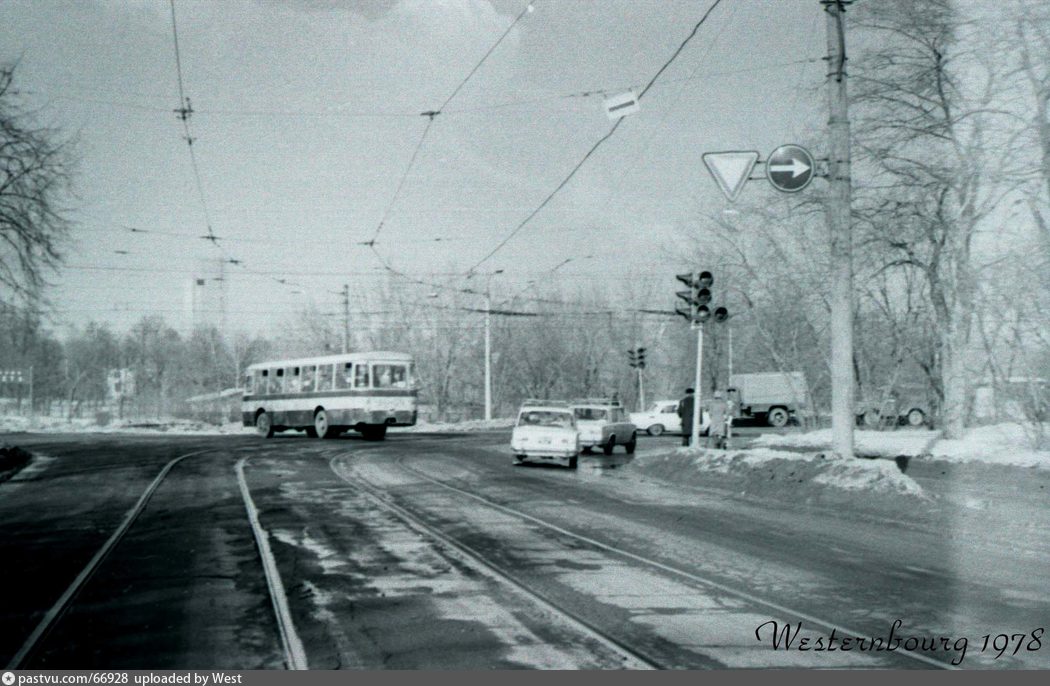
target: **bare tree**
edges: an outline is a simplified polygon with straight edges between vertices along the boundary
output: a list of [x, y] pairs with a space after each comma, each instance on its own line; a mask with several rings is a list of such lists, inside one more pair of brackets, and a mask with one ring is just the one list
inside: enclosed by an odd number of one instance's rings
[[14, 66], [0, 67], [0, 303], [7, 301], [29, 305], [39, 304], [46, 269], [57, 267], [60, 260], [59, 245], [68, 232], [68, 222], [63, 204], [71, 189], [72, 161], [68, 143], [62, 140], [56, 131], [36, 125], [31, 115], [20, 103], [18, 91], [14, 87]]
[[862, 50], [851, 74], [854, 84], [855, 148], [858, 157], [857, 230], [860, 247], [883, 255], [883, 269], [914, 269], [923, 275], [938, 335], [937, 352], [944, 426], [948, 437], [960, 437], [965, 423], [974, 371], [971, 361], [977, 278], [983, 265], [976, 239], [993, 212], [1018, 183], [1017, 152], [1019, 137], [1015, 114], [1003, 106], [1003, 66], [982, 48], [981, 34], [988, 31], [977, 16], [962, 17], [951, 0], [890, 0], [861, 7]]

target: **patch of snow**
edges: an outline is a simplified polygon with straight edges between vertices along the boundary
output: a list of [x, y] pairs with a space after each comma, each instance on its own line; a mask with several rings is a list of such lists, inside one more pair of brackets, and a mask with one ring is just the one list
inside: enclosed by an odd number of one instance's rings
[[882, 460], [833, 460], [827, 462], [825, 469], [813, 478], [813, 482], [849, 491], [863, 491], [867, 493], [892, 492], [905, 495], [922, 496], [923, 491], [919, 484], [901, 472], [894, 462]]
[[1050, 469], [1050, 451], [1032, 449], [1024, 427], [1017, 424], [1005, 423], [969, 429], [964, 439], [950, 440], [944, 439], [936, 443], [930, 451], [930, 455], [935, 459], [957, 462], [981, 462], [991, 464]]
[[[919, 455], [940, 435], [937, 431], [918, 430], [882, 431], [859, 430], [854, 432], [855, 449], [857, 453], [868, 456], [893, 457], [900, 455]], [[824, 429], [805, 433], [764, 434], [755, 439], [752, 445], [774, 448], [776, 447], [798, 449], [830, 450], [832, 442], [832, 429]]]
[[31, 433], [104, 433], [137, 434], [220, 435], [254, 433], [253, 427], [243, 427], [240, 422], [231, 422], [220, 425], [216, 425], [194, 420], [170, 418], [143, 420], [119, 420], [104, 424], [98, 424], [94, 419], [86, 418], [69, 419], [41, 416], [28, 417], [15, 415], [0, 415], [0, 433], [26, 432]]
[[517, 421], [513, 418], [498, 418], [490, 420], [472, 420], [450, 423], [440, 423], [420, 422], [411, 427], [398, 428], [398, 432], [450, 433], [479, 431], [510, 428]]
[[867, 495], [898, 495], [923, 498], [927, 497], [920, 485], [910, 477], [902, 473], [893, 461], [860, 459], [844, 460], [823, 454], [785, 451], [763, 448], [743, 450], [716, 450], [679, 448], [672, 452], [638, 456], [631, 465], [636, 469], [653, 473], [662, 479], [701, 487], [711, 485], [710, 476], [716, 474], [745, 482], [745, 492], [768, 490], [791, 493], [796, 496], [818, 491], [814, 486], [848, 492], [862, 491]]
[[[893, 457], [900, 455], [921, 456], [955, 462], [970, 462], [1050, 469], [1050, 451], [1033, 449], [1030, 445], [1030, 437], [1023, 426], [1012, 422], [969, 429], [964, 438], [955, 440], [939, 439], [940, 433], [935, 431], [907, 430], [883, 432], [877, 431], [855, 431], [856, 453], [868, 456]], [[830, 428], [806, 433], [778, 434], [765, 434], [754, 440], [754, 445], [770, 448], [829, 450], [832, 440]]]

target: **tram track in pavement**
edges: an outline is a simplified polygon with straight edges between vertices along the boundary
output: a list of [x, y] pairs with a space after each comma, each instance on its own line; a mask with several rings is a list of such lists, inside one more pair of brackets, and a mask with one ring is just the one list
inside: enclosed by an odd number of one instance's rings
[[[117, 526], [35, 624], [8, 662], [7, 669], [20, 669], [43, 666], [54, 667], [55, 658], [42, 660], [42, 653], [54, 648], [52, 639], [65, 628], [64, 623], [72, 612], [76, 611], [79, 599], [94, 586], [106, 580], [107, 567], [120, 552], [122, 544], [150, 512], [150, 505], [171, 475], [194, 458], [212, 456], [222, 449], [208, 448], [178, 455], [165, 463], [141, 493], [133, 505], [127, 509]], [[284, 664], [289, 669], [308, 669], [304, 651], [288, 615], [286, 597], [267, 545], [266, 536], [259, 523], [258, 513], [243, 477], [243, 468], [246, 457], [242, 457], [234, 466], [248, 523], [251, 527], [253, 543], [261, 565], [279, 634]], [[182, 577], [210, 577], [222, 581], [229, 581], [229, 575], [204, 573], [194, 570], [184, 570]], [[91, 470], [75, 470], [60, 476], [64, 477]], [[112, 639], [120, 641], [127, 637], [115, 634]], [[177, 570], [171, 577], [181, 576]]]
[[[569, 554], [576, 554], [580, 548], [665, 577], [671, 577], [703, 594], [715, 594], [732, 598], [749, 607], [774, 612], [777, 616], [797, 618], [808, 631], [831, 632], [841, 636], [871, 636], [872, 632], [858, 631], [841, 623], [792, 608], [722, 582], [636, 553], [502, 504], [442, 478], [435, 478], [407, 464], [403, 456], [389, 462], [414, 478], [470, 503], [476, 512], [478, 505], [505, 516], [513, 517], [523, 524], [546, 532], [548, 541], [560, 539], [575, 547]], [[718, 666], [704, 663], [683, 665], [659, 653], [660, 641], [654, 641], [655, 650], [639, 650], [633, 638], [619, 637], [601, 627], [582, 613], [567, 609], [561, 600], [537, 588], [535, 583], [507, 568], [506, 560], [497, 562], [476, 543], [465, 542], [448, 521], [442, 522], [409, 500], [418, 500], [418, 493], [399, 497], [404, 505], [397, 503], [393, 494], [360, 476], [352, 477], [338, 465], [348, 456], [336, 456], [331, 461], [332, 470], [343, 479], [367, 491], [378, 505], [396, 512], [398, 516], [434, 539], [459, 550], [518, 588], [561, 613], [653, 667], [692, 668]], [[919, 653], [902, 652], [893, 657], [896, 665], [949, 670], [958, 668], [948, 662]]]
[[491, 579], [508, 586], [518, 593], [523, 595], [557, 618], [572, 631], [585, 635], [621, 656], [622, 666], [627, 669], [663, 669], [664, 665], [634, 649], [621, 640], [561, 606], [541, 592], [524, 583], [511, 573], [485, 557], [482, 553], [446, 534], [417, 515], [391, 501], [381, 489], [362, 478], [355, 478], [339, 471], [333, 464], [342, 456], [335, 456], [330, 462], [334, 473], [349, 484], [356, 487], [375, 504], [389, 512], [416, 532], [437, 542], [446, 550]]

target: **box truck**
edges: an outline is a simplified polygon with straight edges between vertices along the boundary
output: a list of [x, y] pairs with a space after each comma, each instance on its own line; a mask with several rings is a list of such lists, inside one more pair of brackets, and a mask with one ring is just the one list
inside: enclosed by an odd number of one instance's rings
[[730, 401], [734, 404], [736, 416], [763, 420], [773, 427], [784, 427], [792, 416], [807, 413], [812, 409], [809, 392], [804, 374], [800, 370], [790, 372], [769, 372], [731, 375], [728, 393]]

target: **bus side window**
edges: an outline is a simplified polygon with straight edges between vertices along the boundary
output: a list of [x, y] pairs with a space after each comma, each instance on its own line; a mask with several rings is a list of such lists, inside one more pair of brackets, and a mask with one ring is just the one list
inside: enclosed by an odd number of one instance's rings
[[367, 364], [363, 363], [355, 366], [354, 371], [354, 386], [357, 388], [369, 388], [369, 369]]
[[301, 384], [300, 371], [301, 371], [299, 367], [291, 367], [286, 368], [285, 377], [285, 391], [289, 393], [298, 393], [300, 390], [300, 382]]
[[247, 372], [245, 376], [244, 394], [249, 395], [253, 394], [254, 384], [254, 377], [252, 372]]
[[392, 386], [393, 381], [392, 376], [391, 365], [375, 365], [372, 370], [373, 374], [373, 383], [376, 388], [386, 388]]
[[315, 388], [316, 366], [312, 365], [310, 366], [304, 366], [302, 369], [302, 373], [301, 390], [304, 392], [313, 392]]
[[329, 364], [318, 366], [317, 391], [327, 391], [332, 389], [333, 373], [333, 366]]
[[272, 371], [275, 373], [271, 374], [271, 393], [283, 393], [285, 388], [284, 369], [282, 368], [278, 368]]
[[335, 380], [337, 389], [347, 389], [352, 387], [351, 367], [352, 363], [348, 362], [341, 365], [336, 364], [336, 378]]

